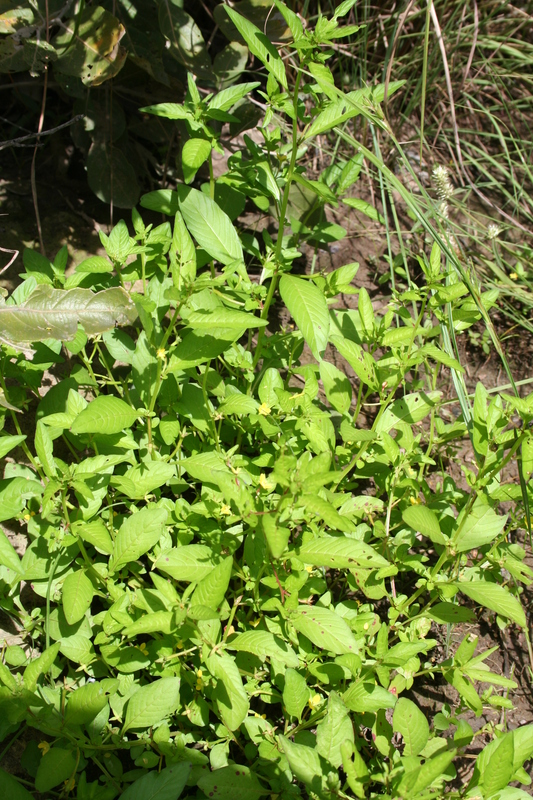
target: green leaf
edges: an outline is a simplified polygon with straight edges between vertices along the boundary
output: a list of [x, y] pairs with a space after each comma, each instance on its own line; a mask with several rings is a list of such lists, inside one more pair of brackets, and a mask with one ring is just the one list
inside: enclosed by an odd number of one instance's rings
[[60, 32], [52, 42], [58, 53], [58, 59], [54, 67], [61, 73], [78, 77], [86, 86], [96, 86], [111, 78], [119, 72], [125, 62], [127, 52], [118, 45], [125, 31], [123, 25], [111, 13], [100, 6], [88, 6], [70, 18], [62, 21]]
[[426, 394], [422, 392], [418, 392], [407, 395], [393, 403], [386, 410], [381, 418], [377, 423], [375, 427], [376, 432], [384, 432], [388, 433], [398, 423], [416, 424], [424, 419], [436, 406], [443, 393], [437, 391]]
[[[179, 200], [177, 191], [167, 189], [159, 189], [143, 195], [140, 200], [141, 206], [150, 210], [170, 216], [174, 216], [179, 210]], [[159, 108], [159, 106], [155, 106], [139, 110], [151, 113], [155, 113], [154, 109]], [[163, 106], [169, 106], [174, 107], [175, 104], [163, 104]], [[173, 118], [187, 118], [185, 117], [170, 117]], [[175, 108], [182, 109], [180, 105]], [[167, 116], [167, 114], [161, 114], [161, 116]], [[188, 114], [189, 117], [193, 116]]]
[[82, 619], [87, 611], [90, 607], [94, 594], [94, 589], [91, 582], [83, 570], [79, 569], [74, 572], [69, 574], [63, 583], [62, 590], [62, 594], [63, 610], [67, 621], [69, 625], [73, 625]]
[[461, 592], [469, 597], [475, 602], [492, 610], [501, 616], [506, 617], [520, 626], [525, 628], [526, 624], [526, 619], [524, 611], [519, 600], [501, 585], [478, 580], [469, 582], [465, 581], [459, 581], [454, 584]]
[[217, 684], [213, 693], [213, 698], [216, 702], [222, 721], [231, 732], [238, 729], [248, 714], [249, 704], [248, 697], [243, 686], [239, 670], [233, 658], [227, 655], [216, 654], [206, 659], [207, 666], [212, 675], [217, 679]]
[[23, 675], [23, 683], [25, 688], [29, 691], [33, 692], [37, 685], [38, 678], [43, 674], [50, 670], [55, 661], [60, 648], [60, 643], [56, 642], [45, 650], [39, 657], [31, 661], [25, 669]]
[[165, 768], [159, 772], [153, 770], [139, 778], [130, 785], [126, 789], [121, 795], [121, 800], [177, 800], [186, 786], [191, 767], [190, 762], [182, 761]]
[[134, 304], [122, 288], [115, 287], [95, 293], [88, 289], [77, 288], [66, 290], [58, 289], [45, 285], [40, 285], [19, 305], [6, 305], [0, 302], [0, 339], [14, 346], [24, 343], [42, 341], [53, 339], [68, 341], [74, 339], [80, 322], [87, 335], [94, 335], [113, 328], [116, 324], [123, 325], [132, 323], [137, 315]]
[[114, 679], [105, 679], [98, 682], [85, 684], [73, 692], [68, 694], [68, 699], [65, 720], [67, 725], [75, 726], [87, 724], [93, 720], [103, 708], [107, 705], [109, 696], [113, 695], [117, 690], [119, 686], [119, 681]]
[[406, 524], [410, 526], [413, 530], [417, 531], [428, 538], [434, 543], [439, 544], [446, 544], [447, 538], [442, 534], [437, 516], [432, 510], [423, 505], [414, 505], [406, 508], [402, 513], [402, 518]]
[[107, 204], [111, 203], [118, 208], [130, 209], [134, 207], [139, 200], [140, 188], [135, 169], [126, 156], [123, 150], [105, 141], [95, 141], [90, 147], [86, 162], [88, 184], [96, 196], [103, 202]]
[[348, 624], [336, 613], [328, 609], [317, 606], [307, 608], [299, 608], [290, 618], [292, 623], [297, 630], [308, 638], [314, 644], [321, 649], [329, 651], [339, 655], [347, 653], [358, 653], [360, 648]]
[[322, 360], [320, 363], [320, 377], [323, 383], [327, 399], [331, 406], [340, 413], [343, 414], [350, 409], [352, 398], [352, 387], [350, 382], [346, 375], [329, 362]]
[[379, 387], [379, 383], [377, 378], [374, 360], [370, 354], [364, 350], [360, 345], [336, 334], [330, 337], [330, 340], [341, 354], [348, 362], [360, 380], [372, 390], [377, 391]]
[[344, 694], [342, 699], [347, 707], [351, 710], [357, 713], [375, 713], [380, 710], [394, 707], [396, 701], [396, 697], [382, 687], [374, 684], [374, 682], [366, 682], [363, 680], [359, 680], [353, 682]]
[[317, 752], [336, 768], [340, 768], [342, 764], [341, 745], [346, 741], [355, 742], [353, 725], [346, 707], [337, 693], [332, 691], [328, 699], [328, 709], [326, 715], [317, 726]]
[[293, 668], [288, 668], [285, 672], [285, 680], [283, 692], [283, 704], [288, 714], [300, 719], [304, 708], [306, 707], [310, 697], [310, 692], [304, 677]]
[[196, 74], [209, 79], [211, 75], [211, 63], [205, 42], [200, 29], [191, 16], [182, 9], [182, 3], [171, 2], [167, 1], [159, 4], [159, 23], [160, 29], [168, 44], [168, 51], [176, 60], [190, 69]]
[[401, 697], [397, 702], [394, 709], [393, 720], [393, 731], [402, 734], [404, 742], [404, 754], [408, 756], [416, 756], [423, 750], [427, 743], [429, 738], [429, 725], [425, 716], [415, 703], [408, 699]]
[[283, 663], [288, 667], [297, 668], [299, 664], [298, 657], [291, 647], [278, 637], [267, 631], [257, 630], [248, 630], [232, 639], [227, 645], [228, 649], [248, 652], [258, 656], [263, 660], [269, 657], [274, 659]]
[[180, 688], [180, 679], [175, 677], [168, 677], [158, 679], [149, 684], [140, 687], [127, 702], [126, 711], [123, 730], [148, 728], [167, 717], [176, 712], [180, 704], [179, 696]]
[[9, 452], [23, 442], [27, 438], [26, 435], [8, 435], [0, 437], [0, 459], [4, 458]]
[[53, 442], [48, 428], [41, 419], [37, 422], [34, 443], [36, 452], [43, 470], [47, 477], [51, 478], [57, 476], [57, 471], [53, 455]]
[[0, 529], [0, 565], [10, 570], [12, 570], [15, 575], [22, 575], [24, 571], [18, 554], [2, 529]]
[[157, 632], [168, 634], [176, 627], [174, 611], [156, 611], [145, 615], [139, 619], [124, 628], [122, 632], [124, 636], [130, 638], [142, 634]]
[[287, 758], [292, 773], [298, 780], [309, 786], [316, 792], [321, 794], [323, 772], [318, 752], [314, 749], [305, 745], [294, 743], [284, 736], [279, 736], [278, 740], [284, 753]]
[[286, 74], [284, 64], [277, 50], [270, 40], [251, 22], [242, 16], [228, 5], [226, 10], [236, 28], [245, 41], [249, 48], [251, 53], [259, 59], [267, 69], [286, 90], [288, 87]]
[[109, 565], [110, 571], [116, 572], [128, 563], [136, 560], [151, 549], [159, 540], [163, 532], [168, 512], [164, 509], [146, 508], [134, 513], [125, 519], [120, 528], [115, 539], [113, 556]]
[[71, 432], [78, 435], [83, 433], [112, 435], [131, 427], [140, 414], [124, 401], [111, 395], [99, 395], [78, 415], [72, 424]]
[[33, 800], [33, 795], [16, 780], [11, 774], [0, 768], [0, 781], [6, 796], [11, 800]]
[[113, 543], [106, 527], [100, 520], [95, 519], [88, 522], [82, 521], [76, 521], [72, 523], [72, 532], [86, 542], [90, 543], [99, 551], [110, 556], [113, 552]]
[[237, 233], [230, 219], [216, 202], [198, 190], [187, 187], [179, 187], [179, 199], [180, 211], [190, 232], [202, 248], [213, 258], [225, 265], [243, 260], [242, 246]]
[[430, 618], [441, 624], [457, 624], [463, 622], [475, 622], [475, 616], [468, 608], [451, 603], [441, 602], [432, 607], [427, 613]]
[[155, 565], [159, 571], [165, 572], [178, 581], [190, 582], [203, 580], [214, 568], [212, 549], [205, 545], [197, 545], [193, 544], [175, 548], [162, 553]]
[[145, 497], [156, 489], [163, 485], [167, 485], [176, 475], [176, 470], [174, 465], [163, 461], [152, 461], [150, 462], [143, 462], [134, 466], [127, 470], [123, 476], [113, 476], [110, 481], [111, 485], [118, 487], [129, 499], [141, 499]]
[[131, 365], [133, 361], [133, 357], [135, 350], [135, 343], [128, 334], [118, 328], [114, 328], [113, 330], [105, 332], [102, 338], [111, 356], [117, 361]]
[[196, 173], [209, 156], [212, 148], [210, 142], [204, 139], [198, 138], [191, 138], [185, 142], [182, 151], [182, 162], [184, 178], [186, 184], [190, 184], [193, 180]]
[[203, 605], [213, 609], [218, 610], [222, 603], [229, 585], [233, 564], [233, 558], [229, 556], [216, 565], [209, 574], [200, 581], [191, 598], [191, 604]]
[[254, 773], [246, 766], [232, 764], [202, 775], [199, 779], [197, 784], [205, 796], [213, 800], [257, 800], [260, 796], [269, 792], [262, 787]]
[[[427, 759], [417, 772], [416, 780], [404, 793], [403, 786], [403, 780], [397, 790], [398, 796], [407, 796], [415, 798], [420, 794], [445, 772], [455, 757], [457, 751], [454, 749], [447, 751], [438, 753], [437, 755]], [[410, 777], [408, 772], [407, 777]]]
[[77, 761], [72, 752], [58, 747], [53, 746], [48, 752], [44, 754], [39, 764], [35, 780], [35, 786], [38, 792], [44, 793], [49, 791], [59, 784], [69, 779], [75, 773]]
[[384, 225], [385, 221], [382, 215], [374, 206], [360, 198], [344, 198], [343, 203], [364, 214], [371, 219], [379, 222]]
[[479, 496], [467, 513], [462, 512], [458, 518], [456, 530], [452, 536], [453, 548], [458, 552], [469, 551], [483, 546], [493, 541], [503, 530], [507, 520], [507, 516], [498, 516], [492, 508], [484, 502]]
[[359, 540], [348, 537], [341, 537], [323, 536], [306, 543], [299, 551], [299, 558], [306, 563], [330, 568], [345, 569], [357, 567], [381, 569], [388, 566], [389, 562], [369, 545]]
[[282, 298], [315, 358], [320, 361], [327, 347], [330, 321], [329, 311], [325, 297], [318, 287], [312, 282], [289, 275], [284, 274], [280, 281], [280, 293]]

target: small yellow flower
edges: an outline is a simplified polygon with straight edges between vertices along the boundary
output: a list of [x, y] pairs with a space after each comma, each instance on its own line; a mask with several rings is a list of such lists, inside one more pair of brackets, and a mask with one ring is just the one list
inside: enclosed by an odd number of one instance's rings
[[72, 791], [75, 787], [75, 779], [76, 778], [72, 777], [64, 781], [65, 789], [68, 792]]
[[250, 620], [249, 624], [254, 628], [256, 628], [259, 624], [261, 620], [259, 618], [255, 620]]
[[515, 272], [514, 272], [509, 275], [510, 279], [516, 281], [518, 278], [519, 277], [517, 273]]
[[410, 496], [410, 501], [411, 505], [416, 505], [421, 504], [421, 501], [419, 497]]
[[203, 675], [203, 671], [200, 667], [200, 669], [198, 669], [196, 674], [197, 674], [198, 679], [201, 679]]
[[184, 645], [182, 640], [181, 639], [177, 641], [176, 646], [177, 649], [183, 649]]
[[321, 697], [318, 693], [309, 699], [308, 704], [311, 710], [313, 710], [319, 706], [322, 701]]
[[307, 565], [305, 568], [307, 572], [311, 574], [313, 572], [314, 568], [312, 565]]
[[230, 508], [227, 504], [223, 504], [220, 509], [220, 514], [223, 515], [231, 515], [231, 513], [232, 513]]
[[157, 358], [161, 360], [162, 360], [166, 359], [167, 353], [165, 349], [161, 347], [157, 351]]
[[47, 741], [43, 741], [39, 743], [38, 748], [42, 750], [42, 755], [44, 756], [50, 749], [50, 745]]
[[267, 476], [263, 473], [261, 473], [259, 480], [259, 484], [263, 489], [267, 490], [271, 490], [275, 488], [275, 484], [268, 481]]
[[138, 648], [141, 652], [143, 655], [147, 655], [147, 647], [145, 642], [142, 642], [138, 647]]
[[258, 413], [263, 416], [267, 416], [271, 414], [271, 409], [266, 403], [262, 403], [259, 407], [258, 409]]

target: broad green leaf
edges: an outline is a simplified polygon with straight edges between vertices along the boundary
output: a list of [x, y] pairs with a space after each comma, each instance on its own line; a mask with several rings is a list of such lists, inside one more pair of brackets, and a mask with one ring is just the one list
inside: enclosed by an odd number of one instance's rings
[[432, 510], [423, 505], [415, 505], [406, 508], [402, 513], [402, 517], [405, 523], [413, 529], [430, 539], [433, 543], [440, 544], [446, 544], [447, 538], [442, 534], [437, 516]]
[[398, 796], [408, 796], [414, 798], [421, 795], [422, 791], [428, 787], [444, 773], [455, 757], [457, 751], [454, 749], [441, 752], [431, 758], [426, 759], [424, 763], [417, 771], [416, 779], [404, 793], [403, 784], [404, 778], [397, 791]]
[[299, 660], [292, 648], [281, 639], [275, 636], [271, 632], [260, 630], [248, 630], [232, 639], [227, 645], [228, 649], [248, 652], [258, 656], [263, 660], [269, 657], [274, 659], [283, 663], [288, 667], [297, 668], [299, 664]]
[[73, 625], [82, 619], [86, 612], [90, 608], [94, 593], [94, 589], [91, 582], [82, 569], [79, 569], [74, 572], [69, 574], [63, 583], [62, 590], [62, 600], [65, 617], [69, 625]]
[[475, 622], [475, 615], [466, 607], [446, 602], [441, 602], [432, 607], [427, 613], [428, 617], [442, 624], [457, 624], [463, 622]]
[[336, 692], [331, 692], [328, 699], [328, 709], [326, 715], [317, 726], [317, 752], [335, 767], [338, 768], [342, 765], [341, 746], [345, 741], [355, 742], [353, 725], [346, 707]]
[[[174, 216], [179, 210], [179, 201], [178, 194], [175, 190], [165, 189], [159, 189], [143, 195], [140, 200], [141, 206], [150, 210], [170, 216]], [[160, 106], [154, 106], [139, 110], [151, 113], [157, 113], [153, 110], [161, 107]], [[181, 109], [184, 107], [174, 104], [162, 104], [163, 108], [169, 106], [173, 108]], [[183, 112], [190, 117], [193, 116], [187, 112]], [[187, 118], [187, 116], [177, 117], [170, 118]], [[169, 116], [162, 112], [161, 116]]]
[[339, 335], [335, 334], [330, 337], [331, 341], [343, 357], [347, 360], [359, 379], [373, 391], [378, 391], [379, 385], [374, 360], [371, 355], [358, 344]]
[[218, 611], [222, 603], [229, 585], [233, 564], [233, 558], [229, 556], [212, 569], [210, 573], [199, 582], [195, 590], [191, 599], [191, 604], [203, 605]]
[[310, 281], [284, 274], [280, 281], [280, 293], [282, 298], [315, 358], [320, 361], [327, 347], [330, 321], [329, 311], [325, 297], [318, 287]]
[[8, 569], [13, 571], [14, 575], [22, 575], [24, 571], [19, 557], [15, 549], [2, 529], [0, 529], [0, 565]]
[[208, 79], [211, 75], [211, 62], [201, 30], [190, 15], [182, 9], [183, 2], [161, 2], [159, 6], [159, 27], [166, 40], [169, 54], [196, 74]]
[[292, 741], [284, 736], [279, 736], [278, 740], [281, 746], [283, 752], [287, 758], [291, 771], [295, 778], [320, 793], [322, 786], [323, 772], [319, 754], [314, 748], [292, 742]]
[[461, 592], [469, 597], [475, 602], [492, 610], [501, 616], [506, 617], [522, 627], [526, 627], [526, 621], [525, 614], [520, 601], [501, 585], [478, 580], [474, 581], [459, 581], [454, 584]]
[[111, 356], [117, 361], [131, 365], [133, 361], [133, 357], [135, 350], [135, 344], [132, 338], [119, 328], [114, 328], [113, 330], [105, 332], [102, 338]]
[[260, 31], [255, 25], [229, 6], [226, 6], [226, 10], [236, 28], [245, 41], [249, 48], [251, 53], [259, 59], [267, 69], [286, 90], [288, 86], [284, 63], [275, 47], [265, 34]]
[[33, 800], [33, 795], [16, 780], [11, 774], [0, 768], [0, 781], [4, 791], [9, 800]]
[[110, 556], [113, 552], [113, 543], [106, 527], [100, 520], [96, 519], [87, 522], [83, 521], [76, 521], [72, 523], [72, 532], [86, 542], [91, 544], [99, 551]]
[[145, 508], [126, 518], [118, 532], [114, 544], [113, 556], [109, 564], [110, 571], [116, 572], [128, 563], [136, 560], [142, 555], [150, 550], [160, 539], [167, 517], [166, 509]]
[[142, 499], [159, 487], [168, 484], [176, 476], [176, 470], [174, 465], [163, 461], [153, 461], [149, 462], [144, 462], [128, 469], [123, 476], [113, 476], [110, 481], [111, 485], [118, 487], [129, 499]]
[[368, 217], [385, 225], [385, 221], [381, 213], [371, 204], [360, 198], [343, 198], [343, 203], [364, 214]]
[[127, 702], [123, 732], [132, 729], [148, 728], [167, 717], [175, 713], [179, 707], [180, 679], [175, 677], [158, 678], [151, 683], [140, 687]]
[[235, 415], [241, 417], [245, 416], [246, 417], [257, 412], [259, 405], [255, 399], [247, 395], [240, 393], [233, 393], [226, 396], [226, 398], [221, 402], [218, 411], [226, 416]]
[[331, 363], [323, 360], [320, 363], [320, 377], [323, 383], [327, 399], [331, 406], [340, 413], [343, 414], [349, 410], [352, 399], [352, 386], [347, 376]]
[[299, 551], [299, 558], [306, 563], [330, 568], [345, 569], [358, 567], [379, 569], [388, 566], [389, 562], [369, 545], [361, 541], [348, 537], [340, 537], [324, 536], [306, 543]]
[[47, 477], [51, 478], [57, 476], [57, 471], [53, 455], [53, 442], [48, 428], [44, 423], [42, 419], [37, 422], [34, 443], [36, 452], [43, 470]]
[[26, 435], [8, 435], [0, 437], [0, 459], [4, 458], [9, 452], [23, 442], [27, 438]]
[[260, 796], [269, 792], [262, 787], [254, 773], [250, 771], [249, 767], [236, 764], [231, 764], [211, 772], [207, 772], [200, 777], [197, 784], [205, 796], [213, 800], [257, 800]]
[[243, 261], [242, 247], [237, 233], [230, 219], [216, 202], [198, 190], [187, 187], [179, 187], [179, 201], [180, 211], [190, 232], [199, 244], [210, 256], [223, 264], [229, 264], [235, 261]]
[[37, 658], [31, 661], [25, 669], [23, 675], [23, 679], [24, 687], [29, 691], [34, 691], [37, 685], [38, 678], [43, 674], [50, 670], [55, 661], [60, 648], [60, 643], [55, 643], [49, 647]]
[[362, 680], [355, 680], [344, 694], [342, 698], [346, 706], [351, 710], [358, 713], [375, 713], [380, 710], [394, 707], [397, 699], [394, 695], [383, 688], [371, 682], [366, 682]]
[[85, 666], [92, 662], [96, 655], [91, 641], [88, 637], [81, 634], [74, 634], [74, 635], [63, 638], [58, 643], [59, 651], [67, 658], [75, 663]]
[[191, 582], [201, 581], [212, 571], [215, 565], [213, 561], [213, 552], [211, 548], [205, 545], [197, 545], [193, 544], [175, 548], [162, 553], [155, 565], [159, 571], [165, 572], [178, 581]]
[[181, 761], [165, 768], [160, 771], [152, 770], [129, 785], [121, 795], [121, 800], [177, 800], [180, 796], [187, 783], [191, 767], [190, 763], [186, 761]]
[[404, 745], [404, 754], [408, 756], [416, 756], [423, 750], [427, 743], [429, 738], [429, 724], [423, 712], [419, 709], [417, 705], [407, 698], [401, 697], [397, 702], [394, 709], [393, 720], [393, 731], [402, 734]]
[[130, 638], [142, 634], [157, 632], [168, 634], [176, 627], [174, 611], [156, 611], [145, 615], [139, 619], [124, 628], [122, 632], [124, 636]]
[[66, 724], [73, 726], [83, 725], [91, 722], [106, 705], [108, 701], [109, 696], [115, 693], [119, 686], [118, 680], [112, 679], [105, 679], [98, 682], [85, 684], [73, 692], [68, 694], [67, 707], [65, 717]]
[[228, 111], [240, 100], [256, 88], [260, 86], [260, 82], [248, 82], [232, 86], [217, 93], [214, 98], [210, 101], [208, 106], [209, 110], [216, 109], [223, 111]]
[[283, 692], [283, 704], [288, 714], [300, 719], [304, 708], [306, 707], [310, 697], [310, 692], [305, 679], [299, 672], [292, 668], [288, 668], [285, 672], [284, 676], [285, 680]]
[[507, 520], [507, 516], [498, 516], [494, 510], [481, 499], [477, 498], [473, 505], [466, 514], [464, 512], [458, 517], [456, 530], [452, 536], [453, 548], [458, 552], [469, 551], [483, 546], [493, 541], [503, 530]]
[[72, 751], [64, 749], [54, 746], [44, 754], [39, 764], [35, 780], [35, 786], [38, 792], [44, 793], [49, 791], [59, 784], [64, 782], [74, 775], [77, 763], [76, 759]]
[[233, 658], [227, 655], [216, 654], [209, 657], [206, 663], [210, 672], [217, 680], [217, 685], [213, 693], [222, 721], [231, 732], [238, 729], [248, 714], [249, 704], [248, 697], [244, 688], [238, 668]]
[[77, 435], [86, 433], [112, 435], [120, 432], [126, 428], [130, 428], [140, 414], [124, 401], [112, 395], [99, 395], [78, 415], [72, 424], [71, 431]]
[[135, 306], [123, 288], [111, 288], [95, 293], [88, 289], [75, 288], [68, 290], [56, 289], [46, 285], [38, 285], [26, 300], [19, 305], [6, 305], [0, 302], [0, 340], [15, 346], [25, 343], [43, 341], [50, 339], [69, 341], [73, 339], [80, 323], [87, 335], [94, 335], [108, 330], [117, 325], [131, 324], [137, 316]]
[[415, 424], [423, 420], [437, 404], [443, 393], [436, 391], [428, 394], [422, 392], [418, 392], [407, 395], [393, 403], [388, 407], [375, 427], [376, 432], [389, 432], [398, 423], [402, 423]]
[[292, 623], [297, 630], [308, 638], [314, 644], [318, 647], [336, 654], [359, 653], [359, 645], [345, 620], [331, 610], [317, 606], [312, 606], [298, 609], [290, 618]]
[[190, 184], [193, 180], [196, 173], [209, 156], [212, 148], [210, 142], [204, 139], [198, 138], [191, 138], [185, 142], [182, 151], [182, 164], [185, 183]]
[[124, 64], [128, 52], [118, 45], [125, 32], [123, 25], [111, 13], [100, 6], [86, 6], [70, 18], [62, 21], [61, 30], [52, 42], [59, 54], [55, 67], [60, 73], [80, 78], [86, 86], [97, 86], [116, 75]]

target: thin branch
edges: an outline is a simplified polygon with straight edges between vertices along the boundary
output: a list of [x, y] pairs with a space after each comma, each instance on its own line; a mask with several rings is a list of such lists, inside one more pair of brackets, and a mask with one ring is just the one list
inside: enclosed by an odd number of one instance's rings
[[[0, 143], [0, 150], [10, 147], [21, 147], [28, 146], [23, 143], [31, 139], [40, 138], [54, 134], [60, 130], [72, 125], [84, 118], [85, 114], [79, 114], [67, 122], [48, 130], [30, 134]], [[42, 142], [37, 142], [35, 146], [41, 146]]]

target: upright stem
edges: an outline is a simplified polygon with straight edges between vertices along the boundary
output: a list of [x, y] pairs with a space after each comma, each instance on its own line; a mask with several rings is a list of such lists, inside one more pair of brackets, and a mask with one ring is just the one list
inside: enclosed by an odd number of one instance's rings
[[[275, 251], [275, 265], [267, 296], [261, 314], [261, 319], [267, 319], [270, 307], [278, 284], [281, 263], [281, 255], [286, 215], [293, 176], [296, 164], [298, 148], [298, 104], [299, 88], [301, 80], [301, 71], [298, 69], [293, 94], [293, 102], [294, 116], [292, 132], [292, 150], [280, 210], [278, 234]], [[265, 331], [265, 328], [260, 328], [258, 335], [256, 350], [253, 362], [253, 368], [255, 368], [260, 359]]]

